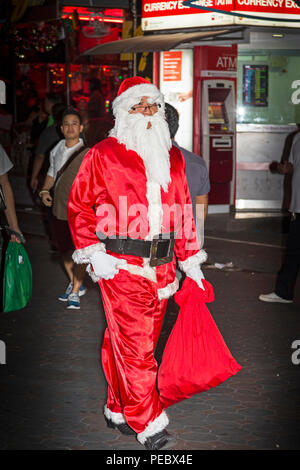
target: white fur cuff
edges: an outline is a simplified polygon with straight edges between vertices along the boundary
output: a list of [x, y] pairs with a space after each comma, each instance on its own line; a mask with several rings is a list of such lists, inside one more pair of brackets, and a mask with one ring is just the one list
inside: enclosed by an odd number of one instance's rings
[[137, 435], [137, 439], [141, 444], [145, 444], [144, 443], [148, 437], [152, 436], [157, 433], [162, 431], [169, 424], [169, 420], [165, 411], [163, 411], [154, 421], [149, 423], [144, 431], [138, 434]]
[[163, 288], [157, 290], [159, 300], [165, 299], [170, 297], [175, 294], [175, 293], [178, 289], [179, 285], [179, 281], [176, 277], [174, 281]]
[[190, 268], [201, 264], [207, 260], [207, 253], [202, 248], [199, 252], [183, 261], [179, 261], [179, 265], [180, 269], [184, 271], [186, 273]]
[[86, 272], [88, 273], [94, 283], [98, 282], [101, 278], [95, 274], [95, 273], [92, 269], [91, 264], [89, 263], [86, 268]]
[[104, 414], [106, 418], [110, 420], [114, 423], [118, 425], [126, 422], [126, 421], [122, 413], [120, 413], [112, 412], [105, 404], [104, 410]]
[[94, 244], [74, 251], [72, 257], [73, 261], [77, 264], [85, 264], [90, 263], [90, 258], [94, 253], [99, 251], [102, 252], [106, 252], [106, 249], [104, 244], [100, 242], [95, 244]]

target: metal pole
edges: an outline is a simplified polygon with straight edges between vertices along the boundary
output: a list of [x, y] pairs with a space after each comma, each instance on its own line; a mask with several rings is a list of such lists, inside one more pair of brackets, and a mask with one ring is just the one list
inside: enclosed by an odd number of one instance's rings
[[70, 80], [69, 76], [70, 72], [70, 63], [69, 44], [69, 32], [66, 32], [65, 47], [65, 71], [66, 91], [66, 98], [67, 106], [70, 106]]
[[[137, 15], [136, 0], [132, 0], [132, 5], [133, 23], [133, 36], [137, 28]], [[137, 72], [137, 55], [135, 52], [133, 55], [133, 75], [136, 76]]]
[[13, 102], [13, 122], [15, 125], [18, 121], [17, 108], [17, 99], [16, 90], [17, 90], [16, 75], [17, 65], [16, 56], [14, 52], [13, 53], [11, 61], [12, 81], [12, 86], [10, 92], [10, 98], [12, 94]]

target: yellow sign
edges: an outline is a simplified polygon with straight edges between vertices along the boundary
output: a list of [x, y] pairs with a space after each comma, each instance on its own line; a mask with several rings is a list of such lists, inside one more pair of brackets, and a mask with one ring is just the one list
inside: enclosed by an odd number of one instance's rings
[[[132, 37], [132, 33], [133, 23], [132, 21], [126, 21], [123, 23], [122, 32], [122, 39], [127, 39], [131, 37]], [[130, 61], [128, 60], [133, 60], [133, 54], [131, 53], [121, 53], [120, 58], [120, 60], [125, 60]]]

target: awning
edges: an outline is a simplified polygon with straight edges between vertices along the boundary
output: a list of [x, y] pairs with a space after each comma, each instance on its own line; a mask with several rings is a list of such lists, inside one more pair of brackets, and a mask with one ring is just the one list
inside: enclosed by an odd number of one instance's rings
[[160, 34], [144, 36], [138, 36], [131, 38], [101, 44], [84, 52], [82, 55], [92, 55], [113, 54], [147, 52], [164, 51], [174, 49], [179, 46], [182, 47], [186, 44], [194, 42], [198, 42], [204, 39], [214, 38], [225, 34], [231, 32], [228, 28], [224, 30], [204, 31], [200, 32], [184, 33]]

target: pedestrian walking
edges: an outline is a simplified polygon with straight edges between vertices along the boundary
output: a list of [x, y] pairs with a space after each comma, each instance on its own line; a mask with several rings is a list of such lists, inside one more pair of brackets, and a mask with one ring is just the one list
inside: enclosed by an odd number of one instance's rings
[[173, 145], [177, 147], [183, 155], [185, 160], [185, 168], [187, 181], [191, 197], [193, 208], [193, 213], [195, 221], [198, 219], [204, 222], [208, 211], [208, 194], [210, 190], [210, 184], [208, 172], [206, 164], [203, 158], [178, 145], [178, 144], [174, 139], [179, 127], [179, 113], [173, 106], [168, 103], [165, 104], [166, 113], [166, 117]]
[[289, 231], [286, 246], [285, 258], [277, 277], [274, 292], [267, 294], [261, 294], [258, 298], [262, 301], [268, 302], [289, 303], [293, 302], [295, 287], [300, 266], [300, 133], [297, 133], [294, 138], [288, 162], [278, 164], [278, 172], [284, 175], [288, 174], [292, 175], [291, 188], [291, 200], [289, 210], [291, 217]]
[[[165, 430], [169, 422], [166, 412], [162, 407], [156, 386], [157, 364], [154, 358], [154, 350], [159, 336], [168, 298], [176, 292], [179, 283], [175, 276], [176, 270], [175, 252], [181, 268], [203, 289], [201, 265], [207, 258], [205, 251], [199, 247], [192, 211], [185, 213], [185, 206], [192, 206], [185, 174], [183, 157], [179, 149], [172, 145], [165, 113], [163, 96], [156, 87], [139, 76], [123, 80], [113, 104], [115, 124], [108, 138], [95, 145], [85, 157], [71, 189], [68, 208], [69, 224], [76, 249], [72, 259], [77, 263], [88, 263], [87, 269], [94, 281], [99, 281], [108, 327], [105, 332], [102, 348], [102, 362], [108, 385], [108, 396], [104, 411], [105, 418], [109, 427], [114, 428], [125, 434], [136, 434], [138, 441], [148, 449], [166, 448], [174, 444], [174, 438]], [[170, 211], [175, 206], [177, 211]]]
[[[10, 234], [10, 240], [12, 241], [21, 242], [22, 234], [20, 230], [16, 213], [14, 196], [12, 188], [9, 180], [8, 173], [14, 165], [9, 158], [2, 145], [0, 143], [0, 184], [1, 186], [3, 199], [2, 200], [2, 209], [5, 214], [8, 224], [8, 229], [12, 231]], [[2, 250], [2, 235], [0, 230], [0, 257]], [[0, 265], [1, 263], [1, 257], [0, 259]], [[18, 238], [18, 234], [20, 235]]]
[[[53, 213], [52, 224], [55, 243], [62, 257], [65, 269], [69, 279], [69, 283], [64, 293], [59, 296], [59, 300], [67, 302], [67, 309], [80, 309], [80, 297], [86, 293], [86, 289], [83, 283], [85, 272], [85, 266], [75, 264], [72, 259], [72, 255], [74, 248], [69, 228], [68, 221], [67, 209], [69, 193], [75, 177], [80, 167], [82, 161], [88, 150], [80, 137], [83, 128], [80, 115], [74, 108], [69, 108], [63, 113], [61, 131], [65, 138], [60, 141], [50, 153], [50, 165], [44, 183], [43, 187], [39, 194], [44, 205], [48, 207], [53, 207]], [[49, 191], [54, 189], [54, 193], [53, 198]]]
[[39, 184], [39, 180], [44, 180], [49, 166], [49, 158], [50, 152], [62, 137], [59, 130], [61, 122], [61, 117], [62, 113], [65, 108], [65, 105], [61, 103], [61, 99], [58, 95], [49, 93], [45, 99], [45, 109], [48, 116], [47, 125], [40, 135], [38, 141], [35, 151], [35, 156], [33, 162], [30, 184], [31, 188], [34, 192], [37, 191]]

